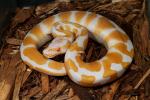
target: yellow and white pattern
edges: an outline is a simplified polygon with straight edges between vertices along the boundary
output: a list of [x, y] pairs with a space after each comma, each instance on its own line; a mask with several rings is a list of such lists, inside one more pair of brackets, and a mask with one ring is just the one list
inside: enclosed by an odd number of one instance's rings
[[[21, 53], [21, 57], [26, 64], [32, 68], [38, 71], [51, 75], [57, 76], [61, 76], [68, 75], [71, 79], [73, 81], [83, 86], [92, 86], [101, 85], [109, 82], [116, 79], [122, 75], [132, 61], [134, 53], [133, 45], [131, 41], [124, 31], [120, 28], [113, 22], [106, 18], [100, 15], [91, 12], [77, 11], [71, 11], [59, 13], [48, 18], [44, 20], [30, 30], [26, 36], [20, 48]], [[101, 59], [97, 60], [93, 62], [87, 63], [82, 60], [82, 54], [86, 48], [88, 40], [88, 35], [90, 36], [98, 42], [103, 44], [108, 50], [107, 54]], [[43, 56], [38, 50], [38, 48], [48, 41], [50, 40], [49, 34], [51, 34], [54, 38], [47, 48], [43, 52]], [[65, 52], [65, 59], [64, 63], [62, 63], [49, 59]], [[89, 34], [89, 32], [92, 33], [93, 34]]]

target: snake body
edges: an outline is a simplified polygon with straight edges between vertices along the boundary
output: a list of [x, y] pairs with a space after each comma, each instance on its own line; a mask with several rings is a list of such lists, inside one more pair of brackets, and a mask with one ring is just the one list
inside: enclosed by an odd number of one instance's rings
[[[66, 12], [62, 12], [55, 15], [49, 17], [41, 22], [30, 30], [24, 39], [20, 47], [21, 55], [22, 60], [29, 66], [34, 69], [41, 72], [45, 73], [49, 75], [60, 76], [68, 75], [71, 79], [73, 81], [83, 86], [92, 86], [101, 85], [112, 81], [116, 79], [122, 75], [132, 61], [134, 53], [133, 45], [131, 41], [125, 32], [118, 26], [113, 22], [105, 17], [95, 13], [90, 12], [78, 11], [70, 11]], [[88, 40], [88, 33], [90, 32], [89, 36], [90, 36], [98, 42], [103, 44], [107, 48], [107, 52], [105, 56], [100, 59], [93, 62], [87, 63], [82, 60], [82, 54], [86, 48]], [[49, 46], [52, 48], [50, 50], [49, 47], [43, 51], [44, 55], [42, 55], [38, 50], [39, 46], [40, 47], [50, 39], [48, 34], [52, 34], [54, 38]], [[65, 53], [66, 51], [64, 63], [58, 62], [47, 58], [47, 57], [51, 58], [57, 55], [57, 54], [61, 50]], [[59, 51], [57, 53], [55, 51]]]

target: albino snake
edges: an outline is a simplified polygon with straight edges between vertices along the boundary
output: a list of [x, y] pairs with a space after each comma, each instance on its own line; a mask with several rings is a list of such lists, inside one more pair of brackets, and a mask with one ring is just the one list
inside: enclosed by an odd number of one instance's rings
[[[92, 86], [101, 85], [109, 82], [116, 79], [121, 76], [128, 67], [128, 65], [132, 62], [134, 51], [133, 46], [131, 41], [128, 37], [126, 33], [113, 22], [106, 18], [100, 15], [91, 12], [77, 11], [70, 11], [66, 12], [63, 12], [49, 17], [41, 22], [30, 30], [26, 36], [20, 48], [22, 60], [30, 67], [40, 72], [55, 76], [61, 76], [68, 75], [71, 79], [73, 81], [83, 86]], [[84, 53], [88, 40], [88, 35], [98, 42], [103, 44], [106, 47], [107, 51], [106, 55], [100, 59], [93, 62], [87, 63], [83, 61], [81, 53]], [[37, 49], [50, 40], [49, 34], [52, 34], [54, 38], [47, 48], [43, 51], [43, 56]], [[65, 53], [64, 63], [61, 63], [47, 58], [55, 57], [54, 56]]]

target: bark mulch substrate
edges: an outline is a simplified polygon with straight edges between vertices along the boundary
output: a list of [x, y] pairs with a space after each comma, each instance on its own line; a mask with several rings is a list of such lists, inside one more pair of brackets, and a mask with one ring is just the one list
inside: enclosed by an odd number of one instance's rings
[[[33, 100], [150, 100], [150, 45], [150, 41], [148, 20], [146, 14], [146, 6], [145, 0], [83, 0], [71, 1], [69, 0], [57, 0], [46, 4], [42, 4], [37, 6], [18, 8], [14, 14], [8, 27], [4, 32], [4, 37], [0, 38], [4, 40], [0, 50], [0, 100], [12, 99], [15, 100], [24, 100], [28, 99]], [[50, 16], [59, 12], [66, 11], [70, 10], [78, 10], [91, 11], [100, 14], [109, 18], [115, 22], [126, 31], [129, 36], [133, 42], [135, 50], [135, 54], [134, 59], [132, 63], [124, 75], [119, 79], [108, 84], [102, 86], [91, 88], [85, 88], [75, 84], [67, 76], [63, 77], [55, 77], [46, 75], [33, 70], [24, 64], [20, 58], [19, 47], [23, 39], [26, 34], [31, 28], [42, 20]], [[102, 57], [107, 53], [106, 49], [102, 46], [90, 39], [86, 51], [84, 60], [88, 62], [93, 61]], [[59, 61], [63, 61], [63, 55], [60, 56], [53, 59]]]

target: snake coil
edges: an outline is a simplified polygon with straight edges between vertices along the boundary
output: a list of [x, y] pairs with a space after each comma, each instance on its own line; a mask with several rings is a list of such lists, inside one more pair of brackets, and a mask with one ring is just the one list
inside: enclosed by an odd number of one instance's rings
[[[49, 17], [41, 22], [30, 30], [24, 39], [22, 44], [20, 48], [22, 60], [29, 66], [37, 71], [45, 73], [49, 75], [60, 76], [68, 75], [74, 82], [83, 86], [92, 86], [101, 85], [109, 82], [121, 76], [128, 67], [128, 65], [132, 62], [134, 51], [133, 46], [131, 41], [125, 32], [113, 22], [105, 17], [91, 12], [77, 11], [69, 11], [67, 12], [62, 12], [55, 15]], [[93, 62], [87, 63], [83, 61], [81, 53], [84, 53], [88, 40], [88, 35], [98, 42], [103, 44], [107, 49], [106, 55], [102, 58]], [[38, 50], [39, 46], [40, 47], [50, 39], [49, 34], [52, 34], [54, 38], [47, 48], [43, 51], [43, 56]], [[64, 63], [59, 62], [49, 59], [59, 54], [65, 53], [66, 51]]]

